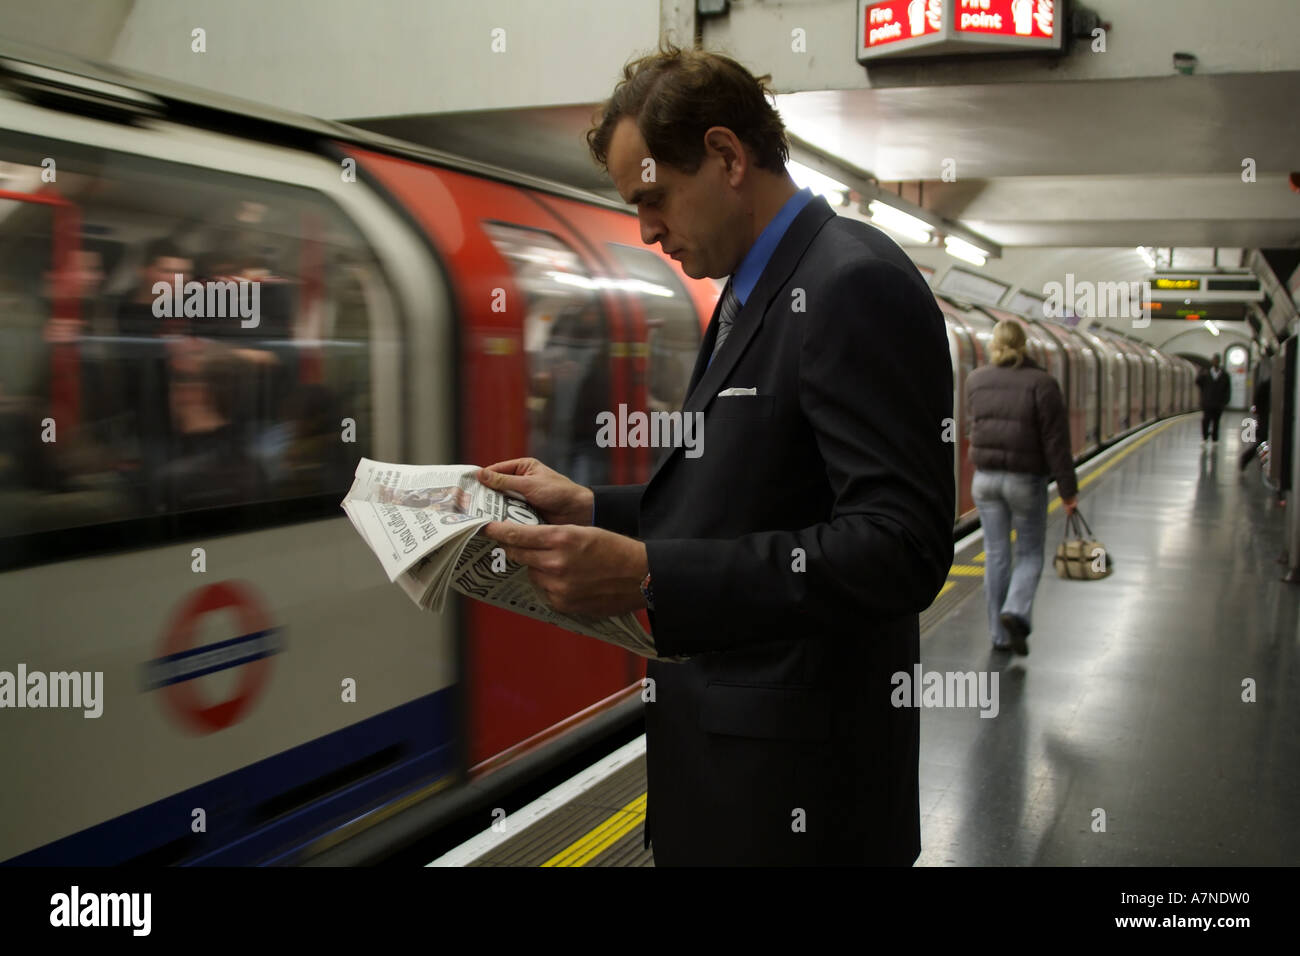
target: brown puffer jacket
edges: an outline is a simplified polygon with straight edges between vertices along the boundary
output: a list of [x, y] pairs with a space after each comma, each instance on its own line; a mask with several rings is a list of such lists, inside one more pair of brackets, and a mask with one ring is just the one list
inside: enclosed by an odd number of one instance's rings
[[1056, 480], [1059, 494], [1067, 499], [1077, 495], [1077, 481], [1070, 449], [1070, 434], [1065, 405], [1060, 388], [1053, 377], [1026, 356], [1020, 367], [983, 366], [969, 375], [966, 386], [966, 407], [972, 422], [970, 457], [976, 468], [1053, 476]]

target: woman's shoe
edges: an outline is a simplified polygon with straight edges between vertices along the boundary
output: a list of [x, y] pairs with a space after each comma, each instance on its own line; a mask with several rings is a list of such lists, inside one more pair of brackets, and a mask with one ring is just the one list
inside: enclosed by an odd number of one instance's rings
[[1017, 654], [1024, 656], [1028, 656], [1027, 638], [1030, 632], [1029, 626], [1023, 619], [1016, 615], [1008, 613], [1002, 613], [999, 620], [1010, 636], [1011, 649]]

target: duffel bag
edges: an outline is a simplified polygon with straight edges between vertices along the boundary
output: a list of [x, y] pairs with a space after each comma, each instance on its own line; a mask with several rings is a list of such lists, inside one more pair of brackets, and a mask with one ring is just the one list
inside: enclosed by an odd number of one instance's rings
[[1057, 548], [1054, 565], [1059, 578], [1074, 580], [1094, 580], [1107, 577], [1112, 573], [1113, 565], [1109, 552], [1094, 536], [1082, 515], [1076, 507], [1075, 512], [1067, 517], [1064, 538]]

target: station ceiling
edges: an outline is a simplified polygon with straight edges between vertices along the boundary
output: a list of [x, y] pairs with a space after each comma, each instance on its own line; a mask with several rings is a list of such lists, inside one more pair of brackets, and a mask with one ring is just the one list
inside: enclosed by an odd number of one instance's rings
[[[886, 185], [921, 186], [922, 205], [1005, 246], [1054, 247], [1300, 247], [1300, 195], [1288, 187], [1287, 174], [1300, 164], [1300, 125], [1293, 120], [1300, 71], [1112, 80], [811, 91], [780, 95], [777, 105], [790, 131], [813, 146], [867, 172]], [[583, 137], [597, 104], [351, 120], [359, 126], [532, 172], [618, 198], [587, 154]], [[954, 160], [956, 181], [941, 180], [944, 160]], [[1243, 162], [1253, 159], [1255, 183], [1243, 182]]]

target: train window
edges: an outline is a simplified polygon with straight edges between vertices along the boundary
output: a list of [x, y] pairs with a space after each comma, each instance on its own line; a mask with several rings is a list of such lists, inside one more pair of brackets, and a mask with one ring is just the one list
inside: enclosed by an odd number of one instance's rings
[[0, 146], [0, 538], [143, 517], [345, 493], [358, 457], [369, 454], [371, 429], [370, 327], [380, 309], [391, 323], [395, 305], [375, 256], [354, 226], [325, 198], [305, 188], [5, 132]]
[[576, 252], [551, 232], [496, 222], [484, 222], [484, 230], [510, 266], [525, 300], [523, 335], [528, 374], [529, 454], [579, 483], [589, 485], [609, 482], [611, 450], [597, 445], [597, 415], [610, 407], [610, 353], [608, 321], [596, 291], [600, 283], [593, 279]]
[[[648, 357], [647, 378], [648, 411], [680, 411], [700, 347], [701, 335], [698, 315], [682, 283], [662, 259], [650, 251], [611, 242], [609, 248], [630, 279], [625, 288], [637, 296], [646, 320]], [[660, 458], [672, 449], [658, 449]]]

